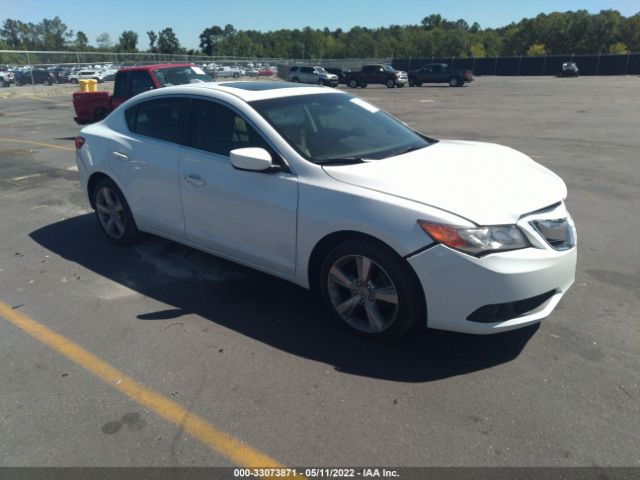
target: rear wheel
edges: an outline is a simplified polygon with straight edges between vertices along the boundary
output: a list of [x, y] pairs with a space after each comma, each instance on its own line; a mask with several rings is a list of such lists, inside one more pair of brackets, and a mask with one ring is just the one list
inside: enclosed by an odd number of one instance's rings
[[124, 196], [118, 187], [111, 179], [106, 178], [99, 181], [95, 187], [92, 196], [96, 215], [99, 223], [103, 231], [110, 240], [117, 244], [124, 245], [133, 243], [138, 239], [140, 235], [128, 205]]
[[424, 301], [417, 279], [408, 264], [386, 246], [372, 240], [364, 239], [352, 239], [337, 246], [328, 254], [323, 263], [320, 282], [323, 298], [333, 317], [340, 323], [355, 332], [370, 337], [390, 340], [398, 337], [408, 331], [416, 322], [424, 317]]
[[455, 87], [459, 86], [459, 80], [456, 76], [450, 78], [448, 83], [450, 87]]

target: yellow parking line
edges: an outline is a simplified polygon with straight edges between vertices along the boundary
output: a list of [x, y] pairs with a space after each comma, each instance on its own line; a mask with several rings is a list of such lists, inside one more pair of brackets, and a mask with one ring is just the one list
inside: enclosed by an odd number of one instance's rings
[[280, 463], [237, 439], [217, 429], [203, 418], [191, 412], [177, 403], [146, 387], [100, 358], [63, 336], [0, 301], [0, 316], [37, 340], [51, 348], [146, 408], [150, 409], [161, 417], [178, 426], [217, 453], [238, 465], [253, 468], [283, 468]]
[[75, 151], [75, 148], [45, 143], [32, 141], [23, 140], [14, 138], [0, 137], [0, 141], [3, 141], [24, 144], [41, 146], [56, 149], [67, 151]]

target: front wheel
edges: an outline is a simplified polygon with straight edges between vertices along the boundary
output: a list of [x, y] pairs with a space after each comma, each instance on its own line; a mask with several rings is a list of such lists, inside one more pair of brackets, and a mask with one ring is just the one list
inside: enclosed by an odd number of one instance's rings
[[318, 79], [317, 84], [317, 85], [322, 86], [326, 85], [325, 84], [325, 83], [322, 79]]
[[425, 310], [423, 297], [417, 278], [409, 265], [400, 257], [387, 247], [375, 241], [366, 239], [353, 239], [337, 246], [327, 255], [322, 266], [320, 284], [323, 298], [333, 317], [340, 323], [355, 332], [369, 337], [390, 340], [402, 335], [423, 318]]
[[128, 205], [124, 196], [118, 187], [111, 179], [105, 178], [97, 183], [92, 193], [93, 203], [98, 221], [103, 231], [109, 239], [115, 243], [122, 245], [127, 245], [133, 243], [138, 239], [140, 235]]
[[390, 79], [386, 81], [386, 86], [389, 88], [393, 88], [397, 85], [396, 84], [395, 80], [391, 79]]
[[406, 85], [401, 83], [399, 84], [397, 84], [397, 88], [402, 88]]
[[348, 86], [351, 88], [357, 88], [358, 86], [358, 81], [355, 79], [351, 79], [350, 81], [349, 79]]

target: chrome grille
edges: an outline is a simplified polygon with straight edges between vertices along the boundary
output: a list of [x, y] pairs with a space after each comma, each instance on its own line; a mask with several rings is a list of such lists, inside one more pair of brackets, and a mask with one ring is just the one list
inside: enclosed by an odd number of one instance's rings
[[576, 233], [574, 224], [570, 216], [566, 218], [556, 219], [543, 219], [531, 221], [530, 224], [554, 250], [568, 250], [576, 245]]

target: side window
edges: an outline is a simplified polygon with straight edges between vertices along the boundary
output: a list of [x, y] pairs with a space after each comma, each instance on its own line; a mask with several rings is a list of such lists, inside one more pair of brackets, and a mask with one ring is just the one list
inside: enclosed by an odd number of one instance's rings
[[134, 106], [126, 110], [125, 115], [126, 120], [127, 124], [128, 127], [131, 132], [135, 132], [136, 128], [136, 124], [137, 112], [138, 108], [136, 104]]
[[149, 90], [155, 89], [156, 87], [147, 71], [132, 71], [131, 74], [131, 96], [134, 96]]
[[132, 127], [131, 117], [135, 116], [136, 120], [132, 130], [138, 134], [174, 143], [184, 143], [186, 128], [186, 119], [188, 107], [188, 102], [187, 98], [173, 97], [145, 101], [131, 108], [127, 112], [127, 122], [130, 128]]
[[127, 98], [131, 97], [130, 92], [130, 84], [129, 84], [131, 72], [127, 71], [120, 71], [116, 73], [116, 75], [114, 92], [113, 96], [116, 98]]
[[314, 70], [312, 68], [308, 67], [303, 67], [302, 69], [301, 67], [301, 72], [304, 73], [313, 73]]
[[191, 114], [191, 147], [218, 154], [228, 156], [230, 151], [237, 148], [256, 147], [265, 148], [271, 152], [271, 148], [250, 124], [232, 110], [220, 104], [204, 100], [193, 100]]

